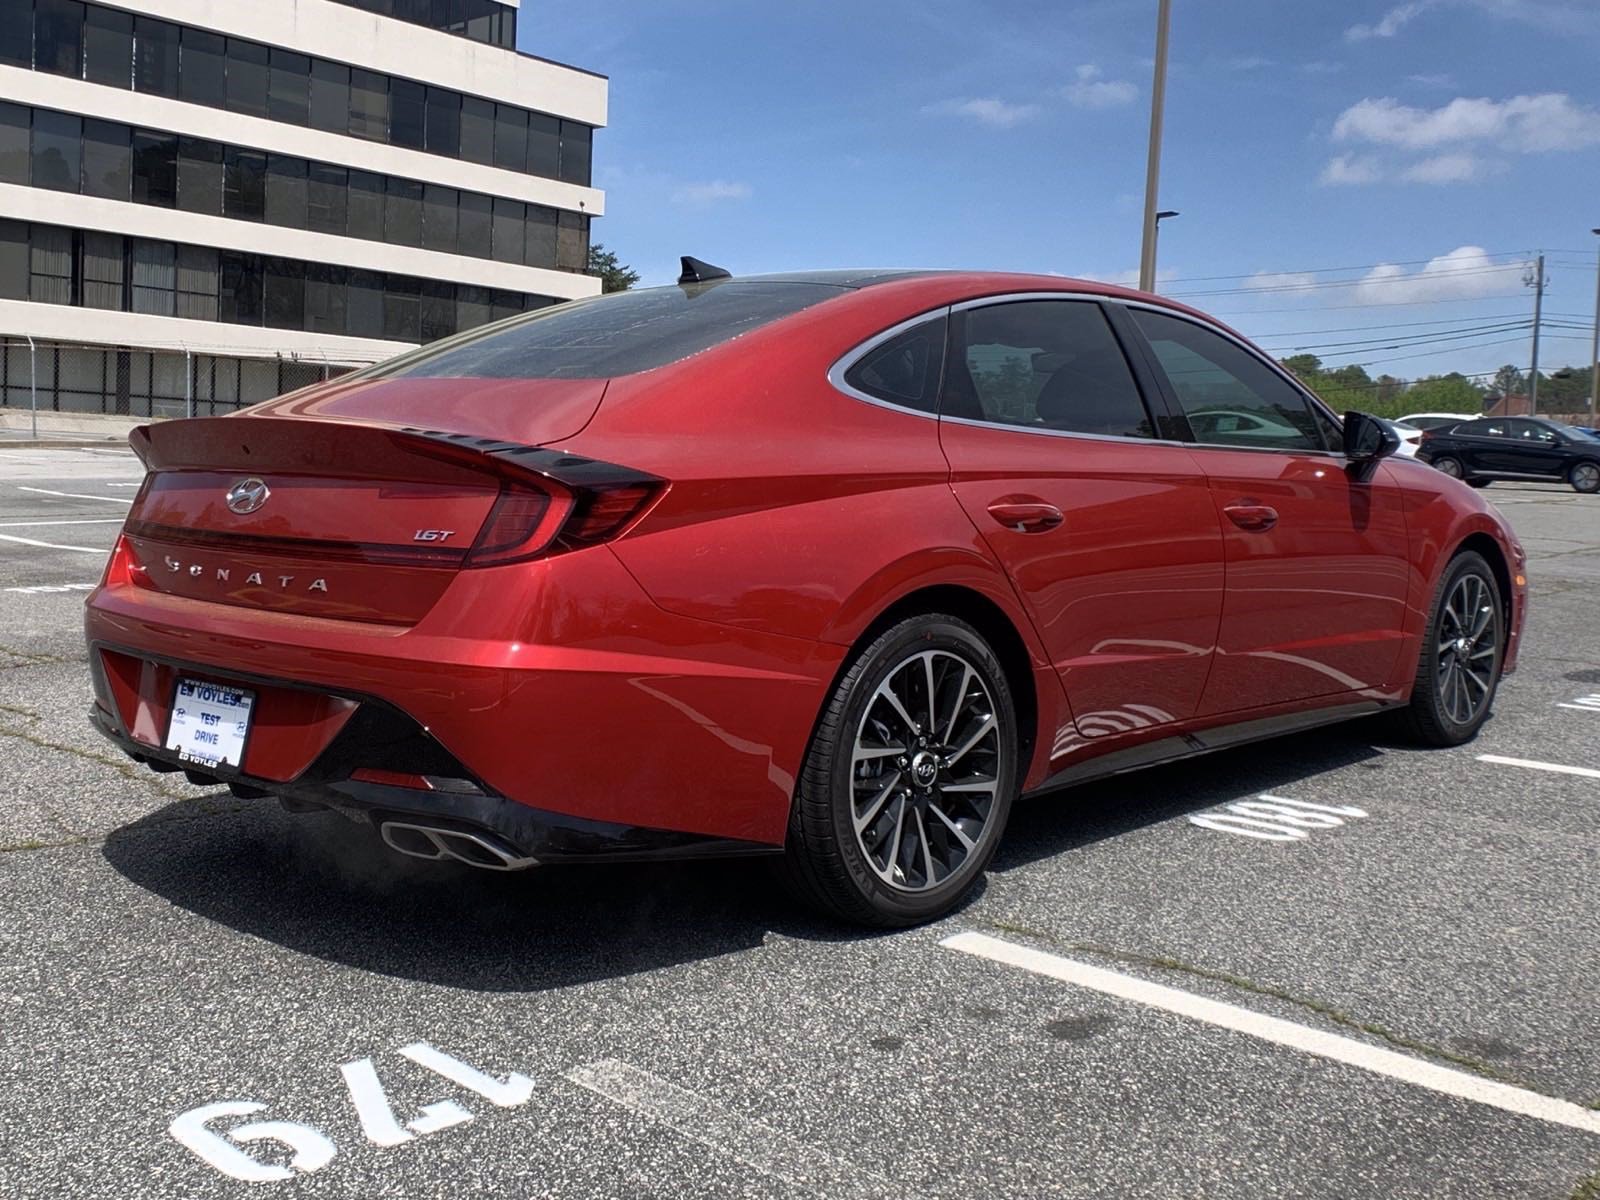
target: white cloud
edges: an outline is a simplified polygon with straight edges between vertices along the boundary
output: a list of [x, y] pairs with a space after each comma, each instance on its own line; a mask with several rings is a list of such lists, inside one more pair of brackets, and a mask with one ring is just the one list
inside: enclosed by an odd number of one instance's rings
[[1354, 302], [1378, 305], [1475, 299], [1501, 293], [1520, 284], [1524, 263], [1495, 263], [1481, 247], [1462, 246], [1444, 255], [1436, 257], [1414, 272], [1389, 263], [1373, 268], [1354, 289]]
[[1503, 101], [1459, 97], [1438, 108], [1428, 109], [1403, 105], [1393, 98], [1365, 99], [1342, 112], [1333, 126], [1335, 141], [1359, 141], [1422, 150], [1463, 143], [1490, 143], [1513, 152], [1569, 150], [1600, 144], [1600, 111], [1577, 103], [1566, 93], [1546, 93], [1537, 95], [1518, 95]]
[[730, 201], [744, 201], [752, 195], [752, 189], [748, 183], [716, 179], [708, 181], [684, 184], [674, 190], [672, 197], [673, 203], [689, 205], [705, 205]]
[[984, 124], [1001, 128], [1009, 128], [1031, 119], [1039, 113], [1039, 106], [1035, 104], [1015, 104], [995, 98], [952, 99], [925, 106], [924, 113], [939, 115], [953, 115], [969, 118]]
[[1406, 182], [1439, 185], [1472, 181], [1483, 177], [1489, 170], [1489, 164], [1474, 155], [1465, 153], [1446, 153], [1424, 159], [1410, 166], [1400, 174], [1400, 179]]
[[1121, 106], [1131, 103], [1138, 97], [1139, 89], [1131, 82], [1106, 80], [1102, 78], [1103, 72], [1097, 65], [1085, 64], [1076, 68], [1076, 80], [1062, 89], [1062, 94], [1075, 107], [1087, 109], [1102, 109]]
[[1304, 73], [1310, 75], [1329, 75], [1338, 73], [1344, 70], [1345, 63], [1323, 60], [1313, 60], [1300, 65], [1300, 70]]
[[1345, 39], [1354, 42], [1378, 38], [1390, 38], [1395, 36], [1402, 28], [1424, 12], [1435, 6], [1438, 0], [1409, 0], [1392, 8], [1373, 24], [1356, 24], [1345, 30]]
[[1319, 182], [1325, 186], [1352, 186], [1376, 183], [1381, 179], [1382, 173], [1376, 161], [1368, 157], [1347, 154], [1337, 156], [1328, 162], [1319, 177]]
[[[1109, 273], [1077, 272], [1073, 277], [1088, 281], [1135, 289], [1139, 286], [1140, 276], [1140, 268], [1132, 268]], [[1177, 274], [1174, 270], [1158, 268], [1156, 274], [1157, 285], [1177, 279]]]

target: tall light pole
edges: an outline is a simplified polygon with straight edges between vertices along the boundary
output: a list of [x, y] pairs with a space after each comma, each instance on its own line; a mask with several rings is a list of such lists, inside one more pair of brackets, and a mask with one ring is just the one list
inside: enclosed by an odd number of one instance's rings
[[[1600, 259], [1597, 259], [1597, 278], [1596, 313], [1591, 355], [1591, 390], [1589, 408], [1589, 420], [1591, 428], [1595, 425], [1597, 410], [1600, 400]], [[1600, 237], [1600, 228], [1594, 228], [1591, 232]]]
[[1158, 0], [1158, 20], [1153, 80], [1140, 276], [1140, 290], [1150, 291], [1154, 288], [1156, 272], [1157, 213], [1168, 52], [1171, 0]]
[[[1181, 213], [1175, 210], [1165, 210], [1156, 213], [1155, 240], [1155, 246], [1158, 250], [1159, 243], [1160, 222], [1167, 219], [1179, 217]], [[1155, 291], [1155, 281], [1152, 277], [1152, 282], [1142, 288], [1146, 291]], [[1152, 275], [1154, 275], [1154, 265], [1157, 255], [1154, 248], [1151, 255], [1152, 265]]]
[[1541, 252], [1537, 257], [1531, 276], [1525, 275], [1524, 282], [1526, 286], [1532, 286], [1535, 290], [1532, 345], [1532, 361], [1529, 384], [1529, 416], [1537, 415], [1540, 346], [1542, 321], [1542, 307], [1545, 285], [1545, 256]]

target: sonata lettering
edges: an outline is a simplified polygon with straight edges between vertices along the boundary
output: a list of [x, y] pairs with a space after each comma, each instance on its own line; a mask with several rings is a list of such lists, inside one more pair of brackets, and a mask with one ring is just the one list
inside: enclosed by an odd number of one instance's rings
[[[201, 564], [185, 564], [169, 556], [163, 560], [169, 572], [174, 574], [187, 573], [190, 577], [198, 579], [205, 575], [207, 568]], [[316, 577], [304, 586], [304, 591], [328, 594], [330, 589], [325, 577]], [[246, 586], [267, 586], [263, 572], [255, 569], [247, 574], [243, 581]], [[213, 569], [215, 581], [219, 583], [231, 583], [232, 568], [218, 567]], [[299, 577], [294, 575], [275, 576], [280, 590], [289, 591]]]

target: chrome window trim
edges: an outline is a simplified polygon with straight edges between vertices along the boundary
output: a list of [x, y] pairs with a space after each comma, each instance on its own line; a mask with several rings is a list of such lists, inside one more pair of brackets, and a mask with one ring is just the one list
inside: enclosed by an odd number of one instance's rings
[[[883, 400], [849, 386], [843, 377], [859, 360], [878, 346], [913, 327], [942, 313], [947, 319], [955, 313], [1002, 303], [1041, 300], [1089, 301], [1098, 304], [1115, 301], [1112, 297], [1075, 291], [1032, 291], [1019, 293], [1004, 293], [957, 302], [926, 311], [887, 329], [847, 351], [829, 369], [827, 379], [835, 389], [864, 402], [900, 413], [977, 428], [1001, 430], [1032, 435], [1140, 445], [1192, 445], [1158, 436], [1144, 437], [1094, 434], [1038, 428], [996, 422], [944, 416]], [[1130, 362], [1129, 370], [1137, 388], [1137, 376]]]
[[[1335, 425], [1342, 425], [1342, 419], [1325, 403], [1301, 383], [1293, 374], [1232, 331], [1210, 321], [1197, 320], [1193, 315], [1164, 305], [1141, 300], [1119, 299], [1109, 300], [1124, 307], [1145, 309], [1195, 325], [1229, 341], [1267, 367], [1282, 379], [1311, 406], [1322, 411]], [[1228, 443], [1201, 442], [1196, 434], [1195, 440], [1185, 443], [1199, 449], [1222, 449], [1284, 454], [1306, 455], [1310, 454], [1345, 459], [1342, 449], [1324, 448], [1301, 449], [1245, 446]], [[1166, 371], [1157, 364], [1164, 377]], [[1183, 416], [1188, 424], [1186, 411]]]

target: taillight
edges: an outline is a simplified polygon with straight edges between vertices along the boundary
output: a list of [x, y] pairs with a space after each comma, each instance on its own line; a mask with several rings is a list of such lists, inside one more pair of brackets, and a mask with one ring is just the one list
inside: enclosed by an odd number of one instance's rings
[[[567, 508], [567, 504], [554, 505], [550, 494], [529, 485], [506, 485], [502, 491], [467, 557], [466, 566], [489, 566], [518, 561], [536, 556], [548, 546]], [[552, 508], [559, 508], [561, 512], [553, 513]]]
[[126, 535], [120, 532], [105, 566], [100, 583], [101, 587], [126, 585], [132, 581], [133, 571], [142, 569], [135, 566]]
[[576, 550], [615, 538], [640, 517], [662, 490], [659, 480], [646, 483], [630, 483], [613, 486], [565, 487], [552, 481], [541, 485], [514, 483], [505, 486], [465, 561], [467, 567], [493, 566], [526, 560], [555, 551]]
[[1430, 429], [1426, 429], [1422, 431], [1420, 440], [1424, 442], [1431, 440], [1435, 435], [1437, 431]]

